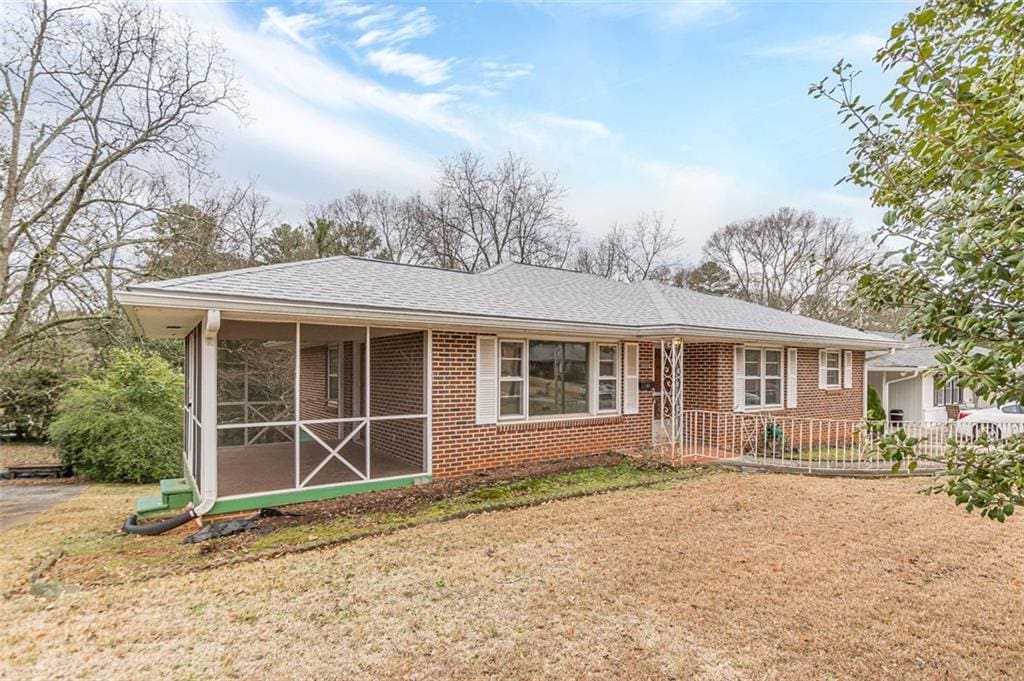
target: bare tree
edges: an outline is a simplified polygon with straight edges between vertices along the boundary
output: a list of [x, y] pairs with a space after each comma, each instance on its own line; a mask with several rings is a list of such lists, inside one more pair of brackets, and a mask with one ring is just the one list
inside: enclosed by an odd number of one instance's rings
[[371, 216], [372, 224], [376, 230], [381, 242], [380, 258], [396, 262], [410, 263], [414, 264], [424, 262], [426, 251], [423, 241], [424, 237], [421, 222], [417, 219], [419, 208], [419, 197], [402, 199], [386, 191], [379, 191], [371, 200]]
[[442, 162], [438, 186], [431, 199], [418, 201], [413, 214], [419, 222], [423, 240], [429, 247], [428, 259], [438, 264], [473, 272], [507, 261], [560, 266], [566, 262], [577, 239], [575, 223], [560, 206], [565, 193], [554, 176], [539, 172], [524, 158], [509, 154], [492, 168], [486, 167], [481, 156], [466, 152]]
[[240, 257], [245, 266], [254, 266], [264, 260], [263, 246], [278, 218], [278, 212], [272, 206], [269, 198], [256, 190], [255, 181], [250, 181], [249, 185], [243, 188], [238, 188], [233, 192], [237, 198], [228, 203], [234, 208], [227, 215], [224, 227], [226, 231], [229, 248]]
[[589, 244], [585, 243], [579, 245], [574, 255], [571, 267], [580, 272], [584, 272], [611, 279], [623, 279], [621, 251], [622, 253], [621, 233], [614, 229], [597, 241]]
[[671, 281], [673, 274], [672, 266], [678, 249], [683, 243], [675, 234], [674, 224], [666, 223], [662, 213], [653, 212], [640, 215], [631, 225], [614, 224], [609, 232], [596, 243], [577, 249], [573, 266], [578, 270], [625, 281], [638, 281], [650, 279], [666, 282]]
[[110, 195], [104, 179], [117, 171], [152, 180], [168, 167], [196, 167], [209, 152], [202, 117], [217, 109], [238, 110], [239, 94], [231, 68], [218, 45], [200, 40], [188, 26], [165, 17], [157, 6], [127, 0], [54, 4], [44, 1], [7, 9], [0, 116], [4, 123], [0, 151], [4, 156], [2, 200], [0, 204], [0, 367], [41, 336], [89, 316], [67, 312], [93, 294], [84, 282], [100, 263], [110, 263], [111, 250], [124, 247], [125, 235], [97, 218], [113, 204], [136, 205], [145, 211], [153, 207], [121, 192]]
[[780, 208], [773, 213], [732, 223], [714, 232], [703, 247], [704, 257], [729, 273], [733, 295], [752, 302], [825, 320], [850, 323], [856, 321], [856, 311], [850, 304], [856, 268], [873, 256], [867, 240], [857, 234], [849, 222], [818, 215], [812, 211], [797, 211], [791, 208]]

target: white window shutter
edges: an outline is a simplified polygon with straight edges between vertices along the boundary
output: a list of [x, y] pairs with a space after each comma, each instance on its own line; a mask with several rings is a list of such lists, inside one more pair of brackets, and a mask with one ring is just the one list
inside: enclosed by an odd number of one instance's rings
[[628, 414], [637, 414], [639, 410], [639, 395], [638, 376], [639, 372], [638, 361], [638, 343], [625, 343], [623, 347], [624, 353], [624, 398], [623, 413]]
[[844, 351], [843, 356], [844, 375], [843, 380], [843, 388], [853, 388], [853, 355], [852, 351]]
[[786, 395], [786, 407], [792, 409], [797, 407], [798, 379], [798, 348], [789, 348], [787, 352]]
[[745, 405], [744, 374], [744, 350], [743, 346], [736, 346], [734, 358], [734, 411], [742, 411]]
[[819, 389], [827, 389], [827, 355], [826, 350], [819, 350]]
[[476, 424], [492, 424], [497, 422], [497, 386], [498, 376], [497, 353], [497, 338], [492, 336], [477, 336], [476, 378]]

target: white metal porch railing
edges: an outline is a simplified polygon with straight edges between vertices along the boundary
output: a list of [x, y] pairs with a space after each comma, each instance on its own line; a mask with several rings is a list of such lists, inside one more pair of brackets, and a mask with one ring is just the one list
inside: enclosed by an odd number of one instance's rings
[[[914, 446], [918, 454], [940, 456], [951, 438], [976, 439], [983, 430], [996, 441], [1024, 431], [1024, 424], [978, 424], [960, 421], [938, 422], [903, 422], [869, 423], [863, 420], [820, 419], [759, 414], [687, 410], [678, 415], [678, 441], [673, 442], [667, 431], [662, 433], [659, 445], [666, 456], [680, 461], [736, 459], [777, 466], [813, 469], [887, 469], [891, 467], [875, 446], [879, 437], [901, 430], [920, 441]], [[936, 463], [921, 461], [919, 468], [940, 467]]]
[[230, 420], [225, 422], [233, 425], [238, 424], [242, 426], [243, 440], [241, 444], [250, 445], [260, 442], [265, 435], [277, 433], [273, 437], [279, 437], [285, 442], [294, 440], [293, 432], [273, 424], [282, 420], [282, 415], [287, 415], [289, 410], [292, 406], [290, 402], [279, 400], [270, 400], [266, 401], [228, 401], [218, 402], [218, 408], [242, 407], [242, 415], [240, 420]]

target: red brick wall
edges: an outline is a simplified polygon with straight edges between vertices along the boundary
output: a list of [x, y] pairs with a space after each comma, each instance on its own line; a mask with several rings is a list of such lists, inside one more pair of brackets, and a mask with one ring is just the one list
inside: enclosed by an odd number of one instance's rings
[[[433, 333], [433, 474], [440, 479], [507, 465], [614, 451], [634, 450], [650, 444], [652, 431], [652, 392], [639, 391], [639, 414], [580, 418], [571, 420], [477, 425], [475, 400], [476, 334], [438, 331]], [[653, 379], [653, 344], [641, 343], [639, 347], [639, 377], [640, 381]], [[620, 392], [624, 383], [620, 378]]]
[[[351, 341], [345, 341], [342, 345], [342, 364], [341, 411], [342, 417], [349, 418], [355, 416], [353, 396], [355, 358], [354, 351], [355, 344]], [[353, 427], [353, 423], [343, 423], [341, 427], [341, 437], [347, 436]]]
[[733, 380], [734, 346], [729, 344], [703, 343], [684, 344], [683, 351], [683, 410], [733, 411]]
[[[863, 351], [852, 351], [853, 367], [853, 379], [851, 388], [825, 390], [819, 389], [819, 350], [815, 348], [798, 348], [798, 377], [797, 408], [772, 412], [790, 416], [856, 420], [864, 417], [864, 384], [865, 376]], [[841, 362], [845, 362], [845, 352], [842, 356]], [[841, 369], [841, 377], [845, 374]]]
[[[721, 419], [709, 418], [693, 421], [697, 438], [704, 443], [724, 447], [734, 447], [739, 439], [745, 441], [764, 424], [756, 416], [771, 416], [776, 418], [825, 419], [856, 421], [864, 416], [864, 351], [852, 351], [853, 369], [852, 387], [826, 390], [819, 388], [819, 348], [798, 348], [797, 367], [797, 406], [792, 409], [785, 408], [744, 412], [748, 416], [741, 419], [729, 417]], [[733, 409], [733, 392], [735, 344], [686, 344], [684, 357], [683, 396], [683, 409], [731, 413]], [[815, 442], [795, 442], [809, 437], [810, 427], [803, 431], [795, 421], [784, 425], [785, 436], [796, 444], [809, 445]], [[783, 350], [783, 384], [786, 388], [788, 369], [788, 350]], [[835, 437], [836, 430], [824, 426], [825, 437]], [[841, 358], [845, 363], [845, 351]]]
[[[327, 345], [302, 348], [300, 356], [300, 419], [320, 419], [335, 418], [339, 416], [337, 403], [328, 403], [326, 393], [326, 357]], [[304, 426], [328, 442], [338, 438], [338, 424], [312, 424]]]
[[[413, 414], [425, 414], [425, 332], [414, 332], [371, 339], [370, 362], [370, 416]], [[374, 454], [387, 454], [416, 465], [423, 465], [425, 452], [425, 419], [375, 421], [371, 426], [371, 448]]]

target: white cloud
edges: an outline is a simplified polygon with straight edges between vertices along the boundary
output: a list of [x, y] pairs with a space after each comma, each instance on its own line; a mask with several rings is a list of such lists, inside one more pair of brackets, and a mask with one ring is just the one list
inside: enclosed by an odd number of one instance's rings
[[844, 192], [836, 189], [825, 191], [816, 191], [792, 196], [786, 203], [802, 208], [815, 210], [823, 214], [838, 217], [849, 218], [857, 229], [863, 233], [872, 233], [881, 227], [884, 210], [872, 205], [870, 197], [866, 195], [856, 195]]
[[375, 8], [369, 4], [358, 4], [354, 3], [349, 0], [322, 0], [322, 7], [325, 14], [334, 17], [350, 17], [363, 15]]
[[421, 54], [405, 52], [390, 48], [372, 51], [367, 54], [367, 61], [386, 74], [396, 74], [406, 76], [424, 85], [431, 86], [443, 82], [449, 78], [449, 69], [454, 59], [435, 59]]
[[393, 19], [397, 13], [395, 7], [383, 7], [374, 12], [365, 14], [351, 24], [354, 29], [363, 32], [375, 26]]
[[611, 133], [605, 125], [597, 121], [585, 119], [567, 117], [555, 114], [541, 114], [532, 118], [533, 122], [552, 127], [562, 131], [572, 132], [587, 137], [608, 137]]
[[[295, 99], [282, 97], [275, 91], [249, 86], [248, 96], [254, 111], [259, 111], [254, 121], [243, 130], [245, 144], [255, 146], [263, 159], [269, 162], [261, 175], [274, 174], [277, 166], [287, 159], [316, 176], [322, 184], [339, 184], [340, 177], [344, 177], [350, 186], [385, 185], [402, 187], [407, 190], [421, 187], [428, 181], [434, 170], [433, 158], [401, 146], [366, 127], [331, 114], [323, 114]], [[287, 183], [287, 177], [278, 179]]]
[[534, 70], [534, 65], [527, 63], [503, 63], [493, 60], [485, 60], [480, 63], [482, 74], [485, 79], [496, 83], [505, 84], [514, 80], [532, 75]]
[[[308, 106], [326, 107], [340, 116], [343, 112], [364, 109], [374, 110], [403, 121], [454, 136], [468, 142], [471, 138], [467, 125], [444, 106], [456, 98], [449, 93], [409, 93], [383, 86], [371, 80], [358, 77], [344, 68], [317, 55], [270, 36], [256, 35], [239, 30], [233, 23], [222, 23], [217, 26], [217, 32], [235, 61], [247, 88], [258, 85], [277, 91], [280, 96], [300, 99]], [[227, 17], [221, 17], [220, 22], [231, 22]], [[281, 121], [283, 127], [291, 124], [287, 121]]]
[[[175, 10], [185, 15], [198, 30], [214, 32], [232, 60], [244, 87], [250, 94], [249, 116], [260, 126], [266, 125], [263, 136], [278, 134], [282, 139], [292, 141], [299, 125], [291, 114], [305, 109], [318, 115], [318, 131], [309, 137], [321, 136], [337, 141], [351, 135], [351, 144], [339, 142], [338, 153], [344, 153], [369, 132], [365, 128], [355, 133], [354, 121], [365, 119], [366, 114], [383, 114], [386, 118], [419, 128], [421, 135], [434, 134], [449, 138], [461, 145], [474, 144], [477, 138], [470, 126], [450, 108], [456, 96], [442, 92], [412, 93], [384, 86], [370, 79], [361, 78], [340, 65], [324, 58], [277, 31], [254, 32], [222, 5], [212, 3], [175, 5]], [[397, 159], [407, 155], [393, 148], [390, 153]], [[380, 157], [365, 156], [364, 160], [370, 164]], [[257, 102], [253, 92], [261, 92], [265, 96]], [[279, 106], [266, 106], [271, 101], [280, 102]]]
[[306, 13], [287, 15], [275, 7], [265, 8], [265, 17], [261, 22], [258, 29], [260, 33], [276, 33], [284, 36], [307, 49], [313, 49], [313, 41], [302, 34], [305, 30], [321, 26], [322, 20], [315, 15]]
[[758, 51], [759, 55], [767, 57], [788, 57], [826, 59], [871, 59], [877, 50], [884, 45], [884, 38], [870, 33], [857, 33], [855, 34], [833, 34], [812, 36], [802, 40], [771, 46]]
[[[644, 212], [658, 211], [675, 224], [677, 235], [683, 239], [691, 260], [699, 259], [699, 248], [713, 231], [732, 220], [756, 212], [757, 202], [751, 195], [751, 183], [715, 167], [645, 160], [627, 154], [614, 153], [604, 158], [605, 171], [588, 182], [574, 182], [574, 176], [564, 175], [562, 179], [568, 182], [567, 208], [579, 221], [585, 232], [592, 236], [600, 236], [613, 222], [628, 223]], [[588, 162], [600, 162], [598, 156]]]
[[423, 7], [419, 7], [399, 15], [396, 14], [391, 7], [377, 14], [365, 16], [353, 23], [356, 28], [383, 25], [379, 27], [366, 30], [354, 43], [359, 47], [369, 47], [374, 45], [383, 44], [393, 45], [424, 37], [433, 32], [437, 26], [436, 19]]

